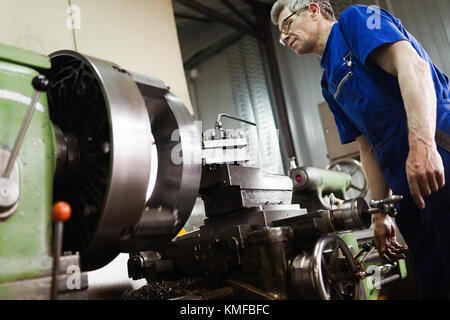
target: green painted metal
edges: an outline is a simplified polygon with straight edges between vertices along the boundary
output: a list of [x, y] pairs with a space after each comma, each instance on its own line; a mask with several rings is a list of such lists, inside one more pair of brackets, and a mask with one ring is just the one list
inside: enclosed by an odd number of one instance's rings
[[51, 66], [49, 57], [32, 51], [29, 51], [14, 47], [3, 44], [0, 43], [0, 60], [5, 61], [11, 62], [19, 65], [26, 66], [39, 70], [42, 69], [50, 69], [50, 65]]
[[[378, 300], [380, 297], [380, 290], [373, 287], [374, 282], [381, 280], [369, 276], [363, 280], [364, 289], [366, 294], [367, 300]], [[339, 235], [349, 247], [353, 249], [355, 253], [360, 250], [355, 233], [344, 233]], [[407, 278], [407, 269], [405, 259], [401, 259], [397, 261], [399, 268], [398, 268], [401, 279]], [[366, 271], [372, 266], [378, 266], [382, 264], [380, 258], [380, 261], [374, 261], [366, 263]]]
[[329, 171], [326, 175], [323, 176], [320, 182], [317, 187], [317, 191], [320, 197], [326, 192], [333, 192], [338, 198], [342, 199], [346, 199], [345, 194], [346, 191], [349, 187], [351, 183], [351, 177], [349, 174], [342, 172]]
[[402, 259], [398, 261], [399, 269], [401, 277], [401, 279], [405, 279], [407, 276], [407, 270], [406, 261], [403, 259]]
[[[0, 221], [0, 283], [4, 283], [18, 280], [38, 277], [49, 273], [51, 269], [51, 220], [50, 215], [52, 203], [53, 185], [53, 178], [56, 162], [56, 141], [48, 110], [47, 95], [42, 93], [39, 101], [46, 111], [35, 111], [18, 156], [17, 161], [19, 165], [20, 181], [20, 192], [19, 205], [15, 213], [8, 218]], [[14, 101], [20, 99], [8, 97], [11, 93], [16, 97], [28, 97], [30, 100], [34, 92], [31, 82], [41, 69], [49, 68], [50, 64], [48, 59], [36, 53], [0, 45], [0, 117], [1, 121], [0, 132], [0, 149], [11, 151], [29, 105], [22, 102]], [[10, 288], [0, 292], [0, 297], [14, 297], [14, 290]], [[37, 67], [33, 70], [30, 66]]]
[[[362, 281], [366, 295], [367, 300], [378, 300], [380, 294], [380, 290], [373, 287], [372, 282], [371, 284], [372, 278], [370, 277], [367, 278], [362, 280]], [[340, 234], [340, 236], [348, 246], [352, 249], [353, 249], [354, 253], [358, 252], [360, 250], [355, 233], [351, 232], [352, 233], [346, 233]], [[368, 268], [372, 265], [376, 265], [376, 263], [367, 263], [366, 266]]]

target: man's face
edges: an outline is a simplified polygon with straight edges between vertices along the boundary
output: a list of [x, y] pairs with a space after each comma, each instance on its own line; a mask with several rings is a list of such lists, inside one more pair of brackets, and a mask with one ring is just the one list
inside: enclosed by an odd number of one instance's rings
[[318, 23], [311, 18], [310, 10], [306, 8], [298, 13], [293, 15], [288, 19], [289, 31], [285, 34], [281, 32], [281, 26], [284, 20], [292, 14], [292, 13], [286, 6], [281, 13], [278, 20], [278, 26], [281, 36], [280, 38], [285, 44], [288, 47], [296, 53], [300, 55], [311, 53], [318, 39]]

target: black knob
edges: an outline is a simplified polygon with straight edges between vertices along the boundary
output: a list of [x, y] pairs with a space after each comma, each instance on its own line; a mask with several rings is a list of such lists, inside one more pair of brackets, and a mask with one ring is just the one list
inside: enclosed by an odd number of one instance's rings
[[34, 78], [33, 77], [32, 84], [34, 89], [38, 91], [43, 92], [47, 91], [49, 87], [49, 81], [45, 75], [39, 75]]

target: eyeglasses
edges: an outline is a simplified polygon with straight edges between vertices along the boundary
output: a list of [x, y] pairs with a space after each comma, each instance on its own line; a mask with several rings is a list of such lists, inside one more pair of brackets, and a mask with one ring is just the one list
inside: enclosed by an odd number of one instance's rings
[[281, 26], [281, 34], [279, 40], [279, 41], [282, 46], [286, 46], [286, 45], [282, 39], [282, 35], [285, 34], [287, 35], [289, 31], [292, 21], [289, 21], [290, 18], [296, 14], [308, 8], [309, 7], [305, 7], [297, 10], [283, 20]]

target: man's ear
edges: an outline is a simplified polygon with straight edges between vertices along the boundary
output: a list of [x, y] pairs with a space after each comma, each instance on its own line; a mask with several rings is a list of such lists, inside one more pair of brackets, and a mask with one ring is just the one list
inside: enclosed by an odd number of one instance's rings
[[320, 8], [318, 4], [316, 3], [310, 3], [309, 7], [309, 11], [313, 20], [316, 20], [320, 14]]

